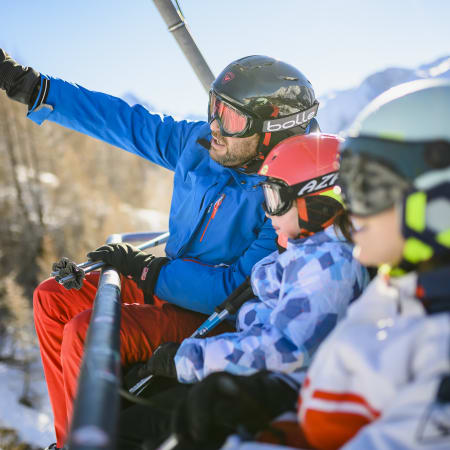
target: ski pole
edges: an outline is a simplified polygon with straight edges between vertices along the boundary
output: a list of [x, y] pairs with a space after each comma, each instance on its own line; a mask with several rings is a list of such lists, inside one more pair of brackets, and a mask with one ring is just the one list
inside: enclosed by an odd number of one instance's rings
[[[243, 283], [236, 288], [224, 302], [217, 307], [215, 312], [208, 317], [194, 332], [189, 338], [199, 338], [204, 336], [221, 323], [229, 316], [235, 314], [242, 304], [254, 296], [248, 277]], [[129, 393], [139, 396], [149, 384], [154, 376], [151, 374], [141, 380], [129, 389]]]
[[[91, 265], [94, 265], [95, 262], [93, 261], [87, 260], [89, 261], [86, 261], [77, 265], [78, 268], [85, 269]], [[52, 271], [50, 275], [54, 277], [55, 276], [60, 272], [56, 271]], [[94, 269], [88, 269], [90, 271]], [[86, 270], [85, 271], [86, 273]]]
[[[105, 264], [102, 262], [87, 261], [83, 263], [81, 263], [76, 267], [83, 269], [84, 273], [88, 273], [98, 268], [100, 268]], [[74, 279], [74, 275], [71, 274], [59, 280], [59, 283], [62, 284], [67, 281], [70, 281], [73, 277]], [[51, 274], [51, 276], [55, 277], [59, 272], [54, 270]]]
[[[236, 428], [236, 433], [233, 435], [228, 437], [221, 449], [228, 448], [232, 449], [237, 448], [241, 448], [239, 444], [243, 442], [249, 441], [253, 438], [252, 434], [247, 431], [244, 426], [238, 425]], [[180, 442], [180, 438], [178, 434], [172, 433], [168, 438], [159, 445], [156, 450], [172, 450], [176, 448]], [[271, 445], [267, 448], [278, 448]], [[257, 448], [261, 448], [260, 447], [257, 442]], [[263, 448], [266, 448], [264, 445], [263, 443]], [[282, 448], [288, 448], [287, 446]], [[253, 446], [250, 448], [254, 448]]]
[[171, 434], [157, 449], [158, 450], [172, 450], [179, 444], [179, 440], [178, 438], [175, 434]]
[[[140, 250], [144, 250], [153, 247], [155, 247], [167, 241], [169, 237], [170, 232], [166, 232], [146, 242], [137, 247]], [[77, 265], [77, 267], [83, 269], [86, 274], [98, 268], [100, 268], [106, 265], [106, 263], [102, 261], [91, 261], [89, 260], [84, 262]], [[58, 280], [59, 284], [63, 284], [73, 279], [75, 275], [71, 274]], [[51, 276], [55, 276], [59, 273], [57, 271], [51, 273]]]
[[229, 316], [236, 313], [243, 303], [254, 296], [248, 277], [242, 284], [235, 289], [225, 301], [216, 308], [214, 313], [206, 319], [206, 321], [201, 324], [190, 338], [195, 338], [202, 337], [208, 333]]

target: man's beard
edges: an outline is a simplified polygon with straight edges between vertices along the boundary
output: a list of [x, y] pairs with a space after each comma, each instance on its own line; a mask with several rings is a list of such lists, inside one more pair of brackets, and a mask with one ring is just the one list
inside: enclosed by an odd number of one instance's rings
[[221, 165], [225, 167], [236, 168], [243, 166], [247, 162], [257, 156], [257, 148], [253, 149], [251, 144], [247, 142], [243, 143], [240, 145], [234, 145], [234, 147], [231, 151], [227, 144], [225, 141], [226, 151], [223, 153], [218, 153], [212, 144], [210, 148], [209, 153], [211, 158], [215, 161]]
[[243, 160], [236, 155], [232, 155], [228, 149], [227, 150], [225, 154], [216, 154], [213, 148], [211, 148], [210, 151], [210, 157], [215, 161], [221, 165], [225, 167], [235, 168], [240, 166], [247, 161], [248, 158], [244, 160]]

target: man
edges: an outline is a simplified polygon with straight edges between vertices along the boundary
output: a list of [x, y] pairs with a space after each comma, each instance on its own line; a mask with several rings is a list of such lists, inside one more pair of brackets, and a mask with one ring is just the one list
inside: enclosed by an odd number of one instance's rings
[[[249, 56], [229, 64], [212, 84], [207, 122], [175, 121], [172, 117], [153, 114], [138, 105], [131, 107], [121, 100], [101, 93], [90, 91], [80, 86], [40, 74], [30, 68], [20, 66], [5, 51], [0, 51], [0, 87], [13, 99], [29, 105], [28, 117], [39, 124], [49, 120], [97, 138], [140, 156], [175, 172], [169, 227], [170, 237], [166, 247], [167, 258], [154, 258], [137, 253], [128, 246], [114, 246], [104, 250], [98, 259], [113, 259], [122, 274], [130, 276], [139, 283], [140, 291], [132, 281], [123, 279], [122, 300], [136, 304], [124, 306], [122, 314], [121, 343], [122, 361], [124, 365], [147, 360], [160, 342], [170, 341], [179, 342], [196, 328], [204, 318], [198, 312], [208, 314], [248, 276], [253, 265], [275, 249], [275, 234], [261, 207], [263, 196], [258, 184], [263, 178], [254, 175], [268, 151], [286, 136], [309, 132], [318, 107], [311, 84], [300, 71], [289, 65], [264, 56]], [[54, 413], [58, 448], [64, 443], [92, 303], [99, 277], [90, 273], [79, 291], [65, 291], [53, 280], [47, 280], [38, 287], [34, 296], [35, 320], [48, 387]], [[146, 303], [153, 303], [154, 295], [170, 303], [144, 306], [144, 292]]]

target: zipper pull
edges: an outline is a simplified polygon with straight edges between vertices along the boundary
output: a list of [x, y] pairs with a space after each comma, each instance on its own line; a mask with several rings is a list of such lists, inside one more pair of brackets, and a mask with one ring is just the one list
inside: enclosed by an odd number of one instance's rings
[[[203, 238], [211, 220], [214, 219], [218, 209], [222, 203], [224, 198], [225, 198], [225, 194], [221, 194], [221, 195], [218, 200], [214, 203], [213, 211], [207, 223], [200, 239], [200, 242], [202, 242]], [[208, 210], [208, 213], [211, 208], [211, 205]]]
[[217, 211], [222, 203], [224, 198], [225, 198], [225, 194], [223, 193], [215, 203], [214, 206], [213, 211], [211, 217], [212, 218], [214, 218], [217, 212]]

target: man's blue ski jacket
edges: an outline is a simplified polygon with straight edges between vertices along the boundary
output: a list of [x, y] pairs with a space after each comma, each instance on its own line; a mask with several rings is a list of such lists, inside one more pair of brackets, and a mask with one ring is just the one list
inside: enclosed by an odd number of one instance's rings
[[191, 310], [209, 314], [249, 275], [254, 264], [275, 250], [275, 233], [262, 208], [263, 194], [258, 184], [263, 178], [253, 175], [244, 175], [232, 169], [223, 167], [211, 159], [207, 150], [196, 141], [200, 139], [211, 140], [209, 124], [205, 122], [176, 121], [173, 117], [151, 113], [140, 105], [130, 106], [121, 99], [97, 92], [90, 91], [78, 85], [50, 77], [50, 87], [46, 103], [35, 110], [29, 111], [28, 118], [39, 124], [48, 120], [99, 139], [149, 160], [175, 172], [169, 223], [170, 238], [166, 246], [166, 254], [172, 260], [162, 268], [154, 293], [162, 299]]

